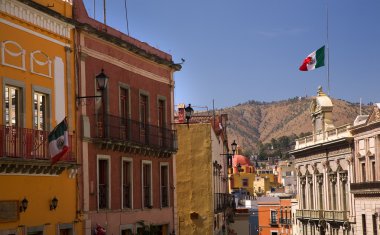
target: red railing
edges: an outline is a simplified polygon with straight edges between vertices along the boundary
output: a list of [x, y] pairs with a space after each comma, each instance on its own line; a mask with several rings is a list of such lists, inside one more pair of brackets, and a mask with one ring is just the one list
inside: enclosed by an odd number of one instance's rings
[[[0, 125], [0, 158], [13, 158], [29, 160], [37, 159], [40, 160], [50, 160], [50, 156], [48, 146], [48, 138], [49, 132], [45, 131], [23, 128], [12, 126], [8, 126]], [[72, 150], [73, 148], [72, 136], [69, 134], [69, 151], [60, 161], [75, 161], [75, 157]]]

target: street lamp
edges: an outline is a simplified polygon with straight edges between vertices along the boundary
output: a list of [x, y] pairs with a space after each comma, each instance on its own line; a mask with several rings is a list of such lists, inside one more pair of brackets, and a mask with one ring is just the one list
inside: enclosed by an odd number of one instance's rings
[[193, 107], [192, 109], [191, 104], [189, 104], [185, 109], [185, 116], [187, 123], [188, 124], [189, 124], [189, 120], [190, 120], [194, 112]]
[[104, 69], [101, 69], [101, 72], [95, 77], [97, 85], [98, 90], [101, 92], [101, 95], [83, 96], [77, 96], [78, 101], [79, 100], [81, 99], [96, 98], [102, 98], [102, 104], [103, 120], [103, 125], [102, 136], [105, 136], [105, 129], [106, 117], [106, 113], [105, 104], [106, 104], [105, 100], [106, 96], [105, 95], [105, 91], [107, 87], [109, 77], [104, 73]]
[[236, 144], [235, 139], [231, 145], [233, 155], [235, 155], [236, 150], [237, 146], [237, 142]]
[[99, 90], [101, 91], [102, 95], [84, 96], [78, 96], [77, 99], [97, 98], [99, 98], [103, 97], [103, 92], [106, 88], [108, 83], [108, 78], [104, 72], [104, 69], [102, 69], [100, 73], [95, 77], [97, 84]]

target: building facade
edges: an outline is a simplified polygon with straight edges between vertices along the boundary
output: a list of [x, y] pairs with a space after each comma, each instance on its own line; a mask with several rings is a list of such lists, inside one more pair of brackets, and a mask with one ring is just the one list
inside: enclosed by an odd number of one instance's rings
[[313, 98], [310, 107], [313, 129], [313, 135], [296, 140], [296, 145], [294, 150], [290, 152], [295, 158], [295, 167], [297, 171], [297, 176], [298, 208], [296, 212], [296, 216], [300, 227], [299, 231], [303, 234], [354, 234], [355, 215], [353, 203], [353, 197], [350, 193], [350, 182], [352, 182], [352, 176], [351, 160], [353, 152], [353, 138], [349, 130], [349, 125], [345, 125], [337, 128], [335, 128], [332, 122], [332, 115], [333, 105], [330, 98], [319, 88], [317, 96]]
[[[84, 234], [91, 235], [96, 227], [100, 226], [110, 234], [140, 234], [148, 231], [160, 234], [170, 234], [175, 232], [174, 221], [174, 195], [173, 156], [177, 150], [176, 133], [173, 129], [174, 72], [180, 70], [181, 66], [173, 62], [170, 55], [126, 35], [108, 26], [88, 17], [83, 1], [74, 1], [74, 16], [76, 27], [76, 54], [78, 62], [78, 78], [76, 92], [78, 99], [78, 125], [81, 127], [78, 148], [81, 154], [82, 167], [80, 189], [81, 212], [85, 223]], [[105, 83], [97, 83], [99, 78], [108, 78]]]
[[351, 192], [354, 196], [356, 219], [356, 234], [360, 234], [375, 235], [379, 234], [380, 195], [380, 143], [379, 139], [380, 129], [380, 104], [375, 104], [372, 113], [369, 115], [358, 116], [354, 122], [354, 126], [350, 129], [354, 137], [354, 142], [355, 150], [352, 157], [353, 167], [353, 175], [351, 185]]
[[292, 234], [292, 224], [291, 201], [290, 197], [260, 197], [257, 199], [258, 211], [258, 218], [259, 224], [258, 231], [257, 235], [279, 235], [281, 234], [288, 235]]
[[227, 168], [229, 167], [226, 154], [228, 150], [225, 128], [226, 126], [226, 115], [213, 120], [210, 116], [205, 117], [192, 117], [190, 124], [182, 123], [178, 123], [176, 127], [178, 134], [178, 151], [176, 155], [176, 194], [177, 208], [178, 234], [202, 234], [206, 235], [217, 234], [227, 234], [229, 222], [232, 220], [233, 206], [232, 195], [228, 194], [228, 185]]
[[[74, 84], [74, 45], [71, 1], [56, 0], [48, 1], [43, 0], [27, 1], [0, 0], [0, 81], [1, 87], [0, 112], [2, 116], [0, 120], [0, 184], [2, 188], [0, 195], [0, 234], [82, 234], [80, 218], [77, 213], [78, 204], [77, 197], [77, 181], [76, 174], [78, 166], [74, 135], [76, 130]], [[48, 146], [48, 134], [66, 117], [69, 135], [69, 149], [67, 154], [58, 162], [52, 166]]]

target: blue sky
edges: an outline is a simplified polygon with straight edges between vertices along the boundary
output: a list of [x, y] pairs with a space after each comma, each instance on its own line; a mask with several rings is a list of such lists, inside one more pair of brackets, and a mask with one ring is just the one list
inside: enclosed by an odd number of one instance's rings
[[[175, 73], [175, 104], [190, 103], [194, 106], [212, 108], [213, 100], [216, 108], [228, 107], [251, 100], [264, 101], [276, 101], [305, 95], [314, 96], [320, 84], [327, 92], [327, 66], [308, 72], [302, 72], [298, 70], [304, 58], [313, 51], [326, 44], [326, 10], [327, 0], [316, 1], [294, 0], [190, 0], [127, 0], [129, 33], [133, 37], [172, 55], [174, 62], [180, 63], [182, 57], [186, 60], [181, 71]], [[378, 63], [380, 52], [380, 0], [336, 0], [328, 2], [329, 20], [330, 96], [358, 103], [361, 97], [363, 103], [380, 102], [380, 72]], [[127, 34], [125, 15], [124, 0], [107, 0], [107, 24]], [[96, 20], [103, 21], [102, 0], [96, 0]], [[94, 0], [84, 0], [89, 14], [93, 18]]]

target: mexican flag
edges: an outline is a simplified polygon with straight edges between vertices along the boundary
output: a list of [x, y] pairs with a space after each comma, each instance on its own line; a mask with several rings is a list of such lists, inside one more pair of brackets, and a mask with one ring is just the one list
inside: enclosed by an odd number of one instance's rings
[[304, 71], [308, 71], [313, 70], [316, 68], [318, 68], [324, 66], [325, 52], [325, 46], [322, 47], [308, 55], [304, 60], [302, 65], [299, 68], [299, 70]]
[[51, 158], [51, 163], [54, 164], [58, 161], [59, 161], [62, 156], [67, 152], [69, 148], [68, 137], [68, 128], [66, 118], [61, 122], [55, 128], [48, 136], [49, 147], [49, 151]]

